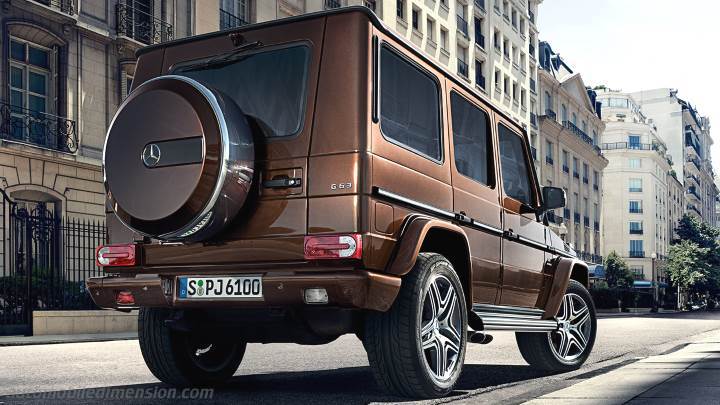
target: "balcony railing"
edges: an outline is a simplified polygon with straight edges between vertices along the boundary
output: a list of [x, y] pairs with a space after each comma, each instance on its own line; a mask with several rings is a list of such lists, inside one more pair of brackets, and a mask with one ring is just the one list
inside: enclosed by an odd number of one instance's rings
[[12, 141], [30, 144], [44, 148], [71, 153], [77, 152], [78, 142], [75, 121], [63, 117], [13, 106], [4, 102], [0, 102], [0, 138]]
[[594, 228], [596, 231], [600, 229], [599, 222], [600, 221], [594, 221]]
[[468, 37], [468, 24], [466, 20], [462, 17], [459, 15], [456, 16], [457, 24], [457, 28], [461, 33], [465, 35], [465, 37]]
[[643, 251], [635, 251], [631, 250], [630, 252], [629, 250], [629, 257], [632, 258], [644, 258], [645, 256], [645, 252]]
[[458, 69], [457, 67], [458, 73], [459, 75], [465, 78], [468, 78], [468, 66], [466, 62], [461, 59], [457, 60]]
[[545, 112], [544, 116], [548, 118], [548, 119], [555, 120], [556, 118], [556, 113], [551, 109], [546, 109]]
[[687, 157], [686, 161], [695, 165], [698, 171], [701, 171], [701, 163], [699, 159], [692, 157]]
[[599, 264], [603, 263], [603, 258], [601, 255], [593, 254], [589, 252], [581, 251], [582, 252], [578, 252], [578, 257], [584, 261], [590, 263]]
[[548, 156], [546, 156], [545, 159], [546, 163], [550, 165], [553, 165], [554, 163], [554, 161], [552, 157]]
[[74, 15], [75, 13], [74, 5], [73, 0], [34, 0], [37, 2], [46, 5], [46, 6], [60, 10], [63, 13], [70, 15]]
[[585, 184], [589, 184], [589, 179], [587, 177], [583, 177], [582, 180], [583, 183]]
[[629, 229], [629, 233], [635, 235], [641, 235], [643, 234], [643, 230], [642, 228], [638, 229], [631, 229], [633, 228]]
[[117, 31], [118, 35], [122, 35], [148, 45], [168, 41], [173, 39], [174, 33], [172, 25], [154, 17], [152, 15], [130, 6], [123, 4], [117, 4], [116, 12], [117, 14]]
[[692, 186], [688, 188], [687, 193], [694, 196], [700, 201], [702, 201], [702, 199], [698, 193], [697, 192], [694, 186]]
[[324, 2], [324, 6], [326, 10], [334, 9], [337, 8], [341, 7], [341, 4], [339, 0], [325, 0]]
[[476, 30], [475, 33], [475, 42], [480, 48], [485, 49], [485, 39], [484, 35]]
[[687, 209], [695, 212], [700, 216], [702, 217], [702, 214], [700, 210], [693, 204], [688, 204], [687, 207]]
[[476, 86], [477, 86], [483, 89], [486, 89], [486, 78], [480, 72], [476, 72], [475, 77]]
[[695, 181], [695, 182], [698, 186], [701, 184], [699, 178], [693, 174], [687, 173], [686, 175], [686, 179], [691, 179]]
[[594, 185], [593, 183], [593, 188], [595, 191], [599, 191], [599, 187], [597, 183], [595, 183]]
[[629, 213], [641, 214], [643, 213], [643, 209], [641, 208], [630, 208], [629, 211]]
[[566, 165], [562, 165], [562, 171], [565, 173], [569, 173], [569, 167]]
[[573, 172], [573, 176], [574, 178], [578, 178], [578, 179], [580, 178], [579, 173], [580, 172], [574, 171]]
[[233, 14], [222, 9], [220, 9], [220, 25], [219, 27], [221, 30], [238, 27], [249, 24], [248, 22], [241, 18]]
[[582, 130], [576, 126], [576, 125], [569, 121], [562, 121], [562, 125], [579, 138], [592, 147], [596, 154], [601, 155], [601, 151], [599, 146], [595, 145], [594, 140], [590, 137]]

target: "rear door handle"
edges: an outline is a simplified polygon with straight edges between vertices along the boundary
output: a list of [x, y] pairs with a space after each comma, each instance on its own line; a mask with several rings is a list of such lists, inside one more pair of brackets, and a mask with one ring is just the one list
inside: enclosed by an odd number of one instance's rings
[[282, 188], [293, 188], [300, 187], [302, 182], [302, 178], [281, 178], [277, 179], [267, 180], [263, 182], [263, 187], [268, 188], [275, 188], [273, 189]]

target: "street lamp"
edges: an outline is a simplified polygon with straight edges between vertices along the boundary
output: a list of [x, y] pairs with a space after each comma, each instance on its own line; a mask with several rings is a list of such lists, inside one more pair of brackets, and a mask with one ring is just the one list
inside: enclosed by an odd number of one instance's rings
[[653, 301], [652, 305], [651, 312], [658, 312], [658, 287], [656, 273], [656, 263], [657, 255], [654, 251], [651, 255], [652, 269], [652, 281], [651, 286], [653, 290]]

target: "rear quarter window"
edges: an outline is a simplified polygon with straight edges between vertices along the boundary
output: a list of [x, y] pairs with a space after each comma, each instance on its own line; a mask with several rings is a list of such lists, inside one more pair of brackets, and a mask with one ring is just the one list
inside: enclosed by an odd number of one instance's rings
[[381, 130], [385, 138], [414, 152], [436, 161], [442, 161], [442, 153], [440, 123], [439, 88], [436, 80], [387, 47], [382, 47], [380, 58], [380, 122]]

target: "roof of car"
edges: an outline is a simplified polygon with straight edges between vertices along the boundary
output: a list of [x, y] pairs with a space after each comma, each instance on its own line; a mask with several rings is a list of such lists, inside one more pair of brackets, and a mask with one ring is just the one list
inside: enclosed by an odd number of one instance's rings
[[400, 35], [388, 26], [371, 10], [364, 6], [351, 6], [349, 7], [342, 7], [330, 10], [315, 12], [253, 24], [249, 24], [241, 26], [173, 40], [151, 45], [138, 49], [136, 53], [138, 57], [144, 53], [160, 48], [164, 48], [203, 39], [211, 38], [254, 29], [283, 25], [295, 22], [332, 15], [356, 12], [360, 12], [366, 15], [374, 25], [386, 34], [402, 44], [437, 70], [443, 72], [446, 77], [492, 107], [494, 111], [501, 115], [509, 121], [515, 124], [518, 129], [527, 135], [527, 129], [521, 126], [518, 120], [497, 107], [495, 103], [488, 97], [467, 84], [409, 41]]

